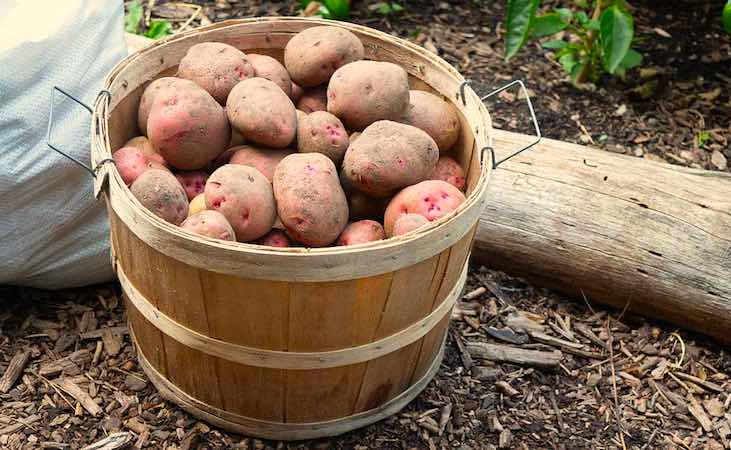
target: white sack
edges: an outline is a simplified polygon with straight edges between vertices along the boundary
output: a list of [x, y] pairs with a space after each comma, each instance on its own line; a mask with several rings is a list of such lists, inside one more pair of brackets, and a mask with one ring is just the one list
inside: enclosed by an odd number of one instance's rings
[[[91, 106], [102, 87], [105, 76], [127, 53], [123, 26], [124, 10], [122, 1], [92, 0], [57, 0], [49, 1], [5, 0], [0, 15], [0, 283], [49, 288], [80, 286], [112, 279], [109, 252], [109, 228], [103, 201], [95, 201], [89, 173], [47, 147], [46, 133], [52, 87], [58, 86]], [[88, 165], [91, 117], [87, 111], [57, 92], [55, 98], [53, 143]]]

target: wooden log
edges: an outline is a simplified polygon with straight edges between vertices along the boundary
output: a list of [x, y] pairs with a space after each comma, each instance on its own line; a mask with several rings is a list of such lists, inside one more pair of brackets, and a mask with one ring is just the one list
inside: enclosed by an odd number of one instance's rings
[[541, 367], [547, 367], [556, 366], [561, 362], [562, 356], [562, 351], [556, 350], [551, 352], [532, 350], [527, 350], [508, 346], [479, 342], [469, 342], [466, 345], [468, 351], [473, 358], [478, 359], [483, 359], [498, 362], [506, 362], [523, 365], [529, 365]]
[[[731, 174], [703, 171], [630, 157], [545, 138], [540, 145], [504, 163], [491, 174], [487, 207], [481, 217], [473, 255], [474, 261], [525, 278], [538, 285], [550, 287], [578, 299], [585, 295], [589, 303], [600, 302], [665, 321], [712, 336], [725, 343], [731, 343], [731, 234]], [[531, 140], [529, 136], [494, 130], [495, 146], [498, 157]]]
[[20, 351], [14, 355], [5, 371], [0, 379], [0, 393], [7, 393], [14, 385], [22, 373], [30, 358], [30, 352], [26, 351]]

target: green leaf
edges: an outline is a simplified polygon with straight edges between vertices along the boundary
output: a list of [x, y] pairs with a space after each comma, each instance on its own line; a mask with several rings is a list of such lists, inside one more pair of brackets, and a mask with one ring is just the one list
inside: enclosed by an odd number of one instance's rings
[[327, 9], [331, 18], [338, 20], [346, 20], [350, 18], [350, 6], [348, 0], [324, 0], [324, 5]]
[[574, 0], [574, 3], [578, 6], [582, 8], [587, 8], [589, 5], [587, 0]]
[[617, 68], [625, 57], [630, 48], [634, 33], [633, 17], [627, 12], [615, 5], [610, 7], [603, 11], [600, 17], [600, 38], [602, 50], [602, 56], [605, 68], [610, 74], [614, 74]]
[[538, 6], [539, 0], [508, 0], [506, 18], [506, 37], [505, 35], [506, 60], [508, 60], [516, 54], [525, 43], [528, 37], [535, 14]]
[[731, 0], [728, 0], [728, 1], [723, 10], [723, 16], [722, 14], [723, 21], [723, 25], [726, 32], [730, 35], [731, 35]]
[[568, 46], [568, 42], [558, 39], [560, 40], [553, 40], [545, 42], [542, 45], [543, 48], [550, 49], [562, 49]]
[[146, 37], [153, 39], [159, 39], [164, 37], [172, 33], [172, 26], [169, 21], [164, 20], [159, 21], [152, 21], [148, 30], [145, 34]]
[[583, 63], [577, 63], [577, 64], [573, 66], [573, 67], [569, 73], [571, 78], [575, 81], [578, 77], [581, 72], [583, 71], [584, 65]]
[[559, 62], [567, 73], [571, 74], [574, 69], [579, 63], [577, 56], [574, 52], [565, 54], [559, 58]]
[[576, 17], [580, 25], [585, 25], [589, 20], [588, 16], [587, 15], [584, 11], [579, 11], [576, 15]]
[[570, 23], [573, 18], [573, 13], [570, 9], [566, 8], [557, 8], [553, 10], [560, 15], [561, 19], [562, 20], [567, 23]]
[[598, 31], [600, 30], [600, 24], [598, 20], [590, 19], [584, 24], [583, 24], [585, 28]]
[[536, 17], [533, 22], [532, 31], [532, 35], [539, 38], [554, 34], [566, 28], [569, 24], [562, 20], [560, 15], [557, 13], [549, 13]]
[[641, 64], [643, 57], [640, 53], [632, 49], [629, 49], [625, 56], [620, 63], [619, 67], [624, 70], [628, 70], [638, 66]]
[[127, 13], [125, 16], [125, 31], [129, 33], [135, 34], [139, 34], [140, 21], [141, 21], [143, 14], [143, 10], [142, 6], [138, 0], [134, 0], [129, 4]]

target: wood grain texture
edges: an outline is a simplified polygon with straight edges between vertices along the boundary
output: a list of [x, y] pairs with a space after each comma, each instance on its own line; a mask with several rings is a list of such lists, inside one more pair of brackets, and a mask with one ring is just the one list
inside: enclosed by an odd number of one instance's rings
[[[488, 189], [490, 201], [480, 220], [473, 256], [474, 260], [505, 272], [526, 277], [539, 285], [551, 287], [577, 298], [585, 294], [589, 302], [601, 302], [621, 308], [628, 304], [630, 311], [670, 322], [731, 344], [731, 232], [731, 175], [657, 163], [547, 139], [537, 147], [507, 162], [494, 172]], [[530, 137], [494, 129], [496, 150], [499, 155], [529, 141]]]

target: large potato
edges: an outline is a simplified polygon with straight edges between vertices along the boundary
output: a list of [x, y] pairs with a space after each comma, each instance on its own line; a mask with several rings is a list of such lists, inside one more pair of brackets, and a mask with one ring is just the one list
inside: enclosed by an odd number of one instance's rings
[[385, 233], [382, 225], [378, 222], [371, 220], [361, 220], [350, 224], [347, 226], [338, 238], [337, 245], [342, 246], [355, 245], [385, 239]]
[[227, 241], [235, 241], [235, 233], [228, 221], [220, 212], [208, 210], [204, 210], [190, 216], [181, 223], [181, 228], [188, 230], [200, 235]]
[[327, 111], [327, 86], [320, 86], [306, 90], [303, 92], [297, 102], [297, 109], [309, 114], [318, 111]]
[[163, 157], [168, 164], [180, 170], [195, 170], [206, 166], [228, 147], [230, 139], [230, 127], [223, 109], [206, 91], [191, 81], [178, 79], [156, 95], [147, 123], [147, 135], [152, 145]]
[[464, 194], [451, 184], [440, 180], [429, 180], [407, 187], [401, 191], [392, 199], [387, 208], [384, 217], [384, 227], [388, 236], [393, 236], [393, 228], [396, 221], [404, 214], [418, 214], [424, 217], [429, 221], [437, 220], [455, 210], [465, 199]]
[[429, 175], [429, 179], [446, 181], [464, 192], [466, 181], [464, 171], [457, 161], [448, 156], [440, 156], [434, 171]]
[[135, 180], [130, 189], [132, 193], [142, 204], [146, 208], [151, 212], [164, 220], [173, 224], [178, 225], [184, 221], [188, 214], [188, 200], [185, 192], [183, 188], [177, 180], [170, 172], [164, 170], [150, 169], [145, 171]]
[[409, 102], [409, 87], [407, 73], [403, 68], [393, 63], [372, 61], [358, 61], [342, 67], [335, 72], [328, 86], [327, 93], [327, 110], [341, 119], [349, 130], [361, 130], [373, 123], [380, 120], [401, 120], [406, 112]]
[[336, 167], [328, 157], [318, 153], [297, 153], [286, 157], [276, 168], [273, 183], [279, 217], [291, 237], [295, 240], [311, 247], [327, 246], [336, 240], [347, 224], [348, 216], [347, 200], [338, 179]]
[[412, 126], [389, 121], [378, 121], [365, 129], [346, 151], [343, 163], [343, 177], [355, 188], [371, 196], [385, 197], [404, 187], [425, 180], [435, 167], [439, 156], [438, 148], [432, 138], [423, 131]]
[[297, 121], [295, 108], [290, 98], [272, 81], [257, 77], [245, 80], [236, 85], [229, 95], [226, 106], [226, 111], [233, 127], [240, 132], [244, 139], [266, 146], [274, 148], [283, 148], [288, 146], [295, 138]]
[[277, 166], [285, 157], [295, 152], [290, 149], [269, 149], [247, 145], [233, 148], [234, 152], [229, 162], [231, 164], [243, 165], [253, 167], [263, 174], [271, 184], [273, 179], [274, 173]]
[[168, 87], [170, 84], [179, 79], [174, 77], [162, 77], [150, 82], [145, 89], [141, 97], [138, 109], [138, 125], [141, 133], [146, 134], [147, 132], [147, 122], [152, 105], [155, 98], [158, 93]]
[[402, 214], [394, 223], [391, 230], [391, 236], [397, 236], [405, 234], [417, 229], [429, 223], [429, 220], [419, 214], [409, 213], [407, 214]]
[[167, 165], [163, 157], [158, 153], [157, 153], [152, 145], [149, 141], [147, 137], [143, 136], [137, 136], [127, 141], [124, 145], [124, 147], [133, 147], [138, 149], [145, 155], [148, 160], [157, 162], [165, 166]]
[[435, 95], [428, 92], [416, 90], [410, 90], [410, 102], [402, 122], [412, 125], [425, 131], [435, 140], [441, 152], [451, 149], [458, 140], [461, 126], [456, 110], [454, 106]]
[[276, 207], [270, 183], [258, 170], [248, 166], [228, 164], [219, 168], [210, 175], [204, 190], [207, 209], [218, 211], [224, 215], [234, 229], [238, 241], [247, 242], [257, 239], [269, 232], [276, 218]]
[[270, 80], [279, 86], [287, 96], [292, 97], [292, 82], [289, 74], [284, 66], [276, 59], [267, 55], [255, 54], [248, 53], [247, 57], [254, 68], [256, 76]]
[[351, 32], [342, 28], [330, 26], [315, 26], [307, 29], [295, 35], [286, 45], [284, 55], [285, 65], [293, 81], [303, 87], [313, 87], [327, 82], [335, 71], [340, 67], [364, 58], [364, 47], [358, 38]]
[[218, 42], [205, 42], [191, 46], [179, 64], [177, 76], [194, 82], [204, 89], [219, 103], [223, 105], [234, 86], [242, 80], [254, 77], [255, 73], [253, 66], [245, 54], [233, 46]]
[[349, 140], [348, 135], [341, 121], [333, 115], [325, 111], [317, 111], [300, 118], [298, 122], [297, 137], [297, 148], [300, 153], [320, 153], [329, 157], [337, 166], [341, 162], [344, 154], [348, 147]]

